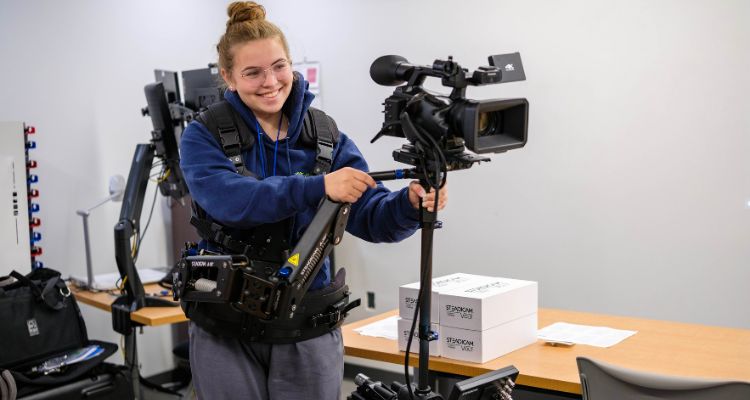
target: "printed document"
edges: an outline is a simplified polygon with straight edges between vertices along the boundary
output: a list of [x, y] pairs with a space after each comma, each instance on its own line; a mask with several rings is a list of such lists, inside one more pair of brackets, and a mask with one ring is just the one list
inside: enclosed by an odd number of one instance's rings
[[392, 316], [390, 317], [353, 330], [365, 336], [380, 337], [393, 340], [398, 340], [397, 329], [397, 322], [399, 318], [398, 316]]
[[580, 325], [561, 322], [557, 322], [538, 330], [537, 337], [539, 339], [553, 343], [569, 343], [582, 344], [600, 347], [610, 347], [635, 334], [638, 331], [622, 330], [605, 327]]

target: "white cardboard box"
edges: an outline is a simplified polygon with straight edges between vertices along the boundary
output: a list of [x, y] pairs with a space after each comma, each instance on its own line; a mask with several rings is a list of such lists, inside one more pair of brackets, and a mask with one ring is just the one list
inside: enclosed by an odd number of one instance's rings
[[470, 330], [452, 327], [441, 326], [440, 353], [442, 357], [471, 362], [484, 363], [533, 343], [537, 340], [536, 336], [537, 328], [537, 313], [535, 312], [482, 331]]
[[[411, 328], [412, 320], [408, 319], [400, 318], [397, 323], [398, 329], [398, 341], [399, 351], [405, 351], [408, 337]], [[438, 334], [438, 340], [431, 341], [429, 345], [429, 352], [430, 356], [440, 356], [440, 328], [438, 324], [432, 323], [430, 329]], [[419, 322], [418, 320], [415, 328], [414, 337], [411, 345], [410, 352], [417, 354], [419, 353], [419, 340], [418, 336]]]
[[491, 278], [486, 277], [481, 281], [442, 292], [439, 296], [440, 312], [440, 325], [446, 327], [452, 327], [477, 331], [482, 331], [519, 318], [537, 313], [538, 303], [538, 286], [537, 282], [504, 278]]
[[[450, 275], [440, 277], [432, 279], [431, 313], [430, 317], [431, 323], [439, 323], [440, 314], [439, 297], [439, 293], [466, 285], [468, 285], [475, 281], [480, 281], [488, 278], [476, 275], [461, 273], [455, 273]], [[399, 317], [410, 320], [414, 318], [414, 308], [416, 304], [420, 285], [420, 281], [419, 282], [403, 285], [399, 288]]]

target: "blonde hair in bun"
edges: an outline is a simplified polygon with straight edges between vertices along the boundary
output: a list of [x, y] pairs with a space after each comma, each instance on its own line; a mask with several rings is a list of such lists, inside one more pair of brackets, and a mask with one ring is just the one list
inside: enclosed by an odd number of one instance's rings
[[289, 48], [284, 34], [276, 25], [265, 19], [266, 12], [263, 6], [253, 1], [237, 1], [230, 4], [227, 9], [227, 13], [229, 18], [226, 25], [226, 31], [220, 39], [216, 47], [219, 56], [218, 63], [220, 68], [230, 71], [233, 66], [233, 59], [232, 46], [239, 44], [243, 44], [249, 41], [271, 38], [278, 38], [282, 44], [288, 59], [289, 57]]
[[245, 2], [235, 2], [230, 4], [227, 11], [229, 18], [227, 22], [227, 29], [233, 24], [256, 20], [264, 20], [266, 15], [265, 8], [261, 5], [251, 1], [247, 1]]

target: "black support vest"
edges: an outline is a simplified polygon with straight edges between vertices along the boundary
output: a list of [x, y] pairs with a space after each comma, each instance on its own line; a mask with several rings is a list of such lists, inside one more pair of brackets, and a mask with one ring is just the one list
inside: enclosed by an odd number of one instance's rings
[[[359, 302], [348, 302], [348, 288], [345, 284], [345, 272], [342, 268], [332, 279], [331, 285], [321, 290], [308, 292], [294, 319], [283, 324], [276, 321], [263, 321], [234, 309], [228, 304], [181, 302], [187, 316], [205, 330], [216, 335], [269, 343], [292, 343], [319, 336], [336, 328], [342, 323], [347, 311]], [[191, 222], [203, 239], [221, 249], [225, 254], [243, 254], [254, 260], [259, 260], [280, 266], [288, 258], [290, 247], [287, 221], [264, 225], [248, 230], [231, 229], [213, 220], [194, 200]], [[255, 137], [240, 116], [227, 101], [223, 101], [211, 105], [195, 119], [201, 123], [211, 132], [239, 174], [257, 178], [244, 164], [242, 152], [250, 149], [255, 143]], [[316, 149], [317, 156], [313, 174], [329, 173], [333, 163], [333, 150], [340, 137], [335, 121], [321, 110], [310, 107], [306, 113], [300, 138], [301, 144], [307, 148]], [[266, 271], [269, 275], [276, 271]]]

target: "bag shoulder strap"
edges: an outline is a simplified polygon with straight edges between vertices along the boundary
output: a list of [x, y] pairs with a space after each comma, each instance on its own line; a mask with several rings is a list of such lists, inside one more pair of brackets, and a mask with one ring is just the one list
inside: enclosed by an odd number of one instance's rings
[[4, 400], [6, 399], [15, 400], [17, 395], [17, 386], [14, 378], [10, 370], [1, 370], [2, 372], [0, 375], [0, 398]]

